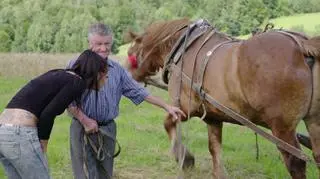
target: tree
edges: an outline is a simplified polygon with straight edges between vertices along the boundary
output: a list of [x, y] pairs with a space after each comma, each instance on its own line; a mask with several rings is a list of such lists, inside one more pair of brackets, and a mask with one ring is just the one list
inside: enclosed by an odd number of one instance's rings
[[29, 28], [33, 21], [33, 17], [37, 15], [41, 11], [41, 7], [40, 3], [35, 0], [31, 0], [29, 1], [25, 1], [19, 4], [19, 6], [14, 6], [13, 11], [13, 21], [12, 26], [15, 30], [14, 40], [12, 44], [11, 50], [15, 52], [26, 52], [27, 50], [27, 36]]
[[260, 25], [267, 19], [268, 13], [262, 0], [240, 0], [235, 4], [233, 12], [236, 12], [237, 20], [241, 25], [241, 27], [239, 35], [242, 34], [247, 34], [251, 33], [252, 29], [259, 26]]
[[11, 43], [12, 41], [10, 37], [7, 32], [6, 32], [2, 30], [0, 30], [0, 52], [9, 52], [11, 47]]
[[274, 18], [279, 17], [278, 8], [279, 4], [279, 0], [263, 0], [263, 2], [266, 7], [266, 9], [268, 13], [268, 18]]
[[103, 22], [111, 26], [114, 32], [114, 45], [112, 51], [116, 54], [118, 46], [123, 44], [123, 32], [129, 28], [135, 31], [140, 31], [152, 22], [159, 20], [168, 20], [186, 17], [192, 20], [203, 18], [207, 19], [220, 30], [227, 33], [235, 36], [249, 33], [255, 27], [259, 26], [270, 18], [289, 15], [295, 13], [320, 12], [320, 5], [319, 0], [196, 0], [141, 0], [139, 1], [131, 0], [26, 0], [0, 0], [0, 29], [3, 39], [7, 39], [8, 35], [10, 40], [6, 40], [5, 48], [15, 52], [37, 51], [46, 52], [75, 52], [83, 49], [87, 47], [87, 29], [89, 24], [98, 21]]
[[289, 8], [294, 9], [292, 10], [296, 13], [305, 13], [312, 12], [312, 5], [310, 0], [289, 0], [288, 2]]
[[53, 20], [52, 17], [47, 14], [47, 12], [42, 11], [33, 22], [30, 26], [27, 36], [27, 51], [42, 52], [50, 52], [54, 44], [54, 37], [56, 32], [54, 26], [56, 25]]
[[223, 9], [221, 13], [221, 18], [219, 18], [215, 24], [216, 27], [223, 32], [225, 32], [231, 35], [238, 36], [241, 29], [241, 25], [239, 21], [237, 20], [237, 16], [236, 12], [232, 11], [229, 11], [225, 9]]
[[84, 7], [79, 7], [81, 8], [74, 8], [73, 11], [67, 11], [65, 15], [61, 24], [60, 29], [57, 33], [55, 37], [55, 43], [53, 48], [52, 51], [57, 52], [78, 52], [83, 50], [87, 48], [88, 47], [87, 38], [87, 31], [90, 24], [96, 22], [97, 20], [91, 15], [89, 10], [88, 9]]

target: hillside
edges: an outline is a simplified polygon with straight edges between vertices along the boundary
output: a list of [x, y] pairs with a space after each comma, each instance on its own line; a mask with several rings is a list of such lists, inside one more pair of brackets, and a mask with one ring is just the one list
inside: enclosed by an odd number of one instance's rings
[[300, 31], [301, 30], [310, 35], [320, 35], [320, 20], [319, 22], [320, 17], [320, 13], [309, 13], [307, 14], [300, 14], [292, 16], [282, 17], [270, 20], [271, 23], [274, 23], [276, 28], [282, 28]]
[[[320, 19], [320, 13], [307, 13], [305, 14], [298, 14], [290, 16], [286, 16], [273, 19], [269, 20], [268, 22], [272, 23], [276, 26], [274, 28], [278, 28], [288, 29], [290, 30], [302, 32], [306, 34], [311, 36], [320, 35], [320, 22], [317, 20]], [[249, 38], [250, 34], [247, 35], [240, 36], [237, 38], [244, 39]], [[260, 27], [263, 28], [267, 22], [266, 23]]]

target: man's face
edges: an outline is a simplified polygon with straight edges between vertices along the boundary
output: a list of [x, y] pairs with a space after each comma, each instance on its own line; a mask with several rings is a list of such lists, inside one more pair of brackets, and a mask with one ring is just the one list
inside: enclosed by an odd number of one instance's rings
[[105, 36], [103, 36], [96, 34], [89, 36], [89, 49], [90, 49], [100, 55], [101, 57], [106, 58], [108, 57], [111, 51], [112, 45], [112, 37], [111, 35]]

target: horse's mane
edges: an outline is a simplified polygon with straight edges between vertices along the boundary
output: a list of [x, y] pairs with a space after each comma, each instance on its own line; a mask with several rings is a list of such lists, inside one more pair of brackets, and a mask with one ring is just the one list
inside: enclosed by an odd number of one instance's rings
[[170, 38], [171, 37], [178, 31], [182, 28], [187, 26], [188, 25], [192, 23], [189, 19], [183, 18], [185, 19], [181, 19], [169, 21], [161, 21], [153, 23], [147, 27], [142, 35], [144, 37], [142, 43], [142, 48], [145, 49], [159, 48], [164, 49], [170, 45], [174, 42], [174, 39]]

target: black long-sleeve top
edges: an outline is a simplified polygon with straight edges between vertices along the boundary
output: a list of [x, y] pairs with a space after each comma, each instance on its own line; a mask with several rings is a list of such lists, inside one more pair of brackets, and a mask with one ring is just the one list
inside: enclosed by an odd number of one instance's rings
[[49, 139], [51, 131], [53, 126], [54, 120], [56, 116], [62, 114], [69, 104], [82, 94], [86, 87], [84, 80], [77, 76], [69, 73], [65, 70], [52, 70], [32, 80], [26, 85], [13, 97], [9, 103], [6, 108], [14, 108], [23, 109], [32, 113], [39, 119], [37, 124], [38, 128], [38, 133], [39, 139], [45, 140]]

